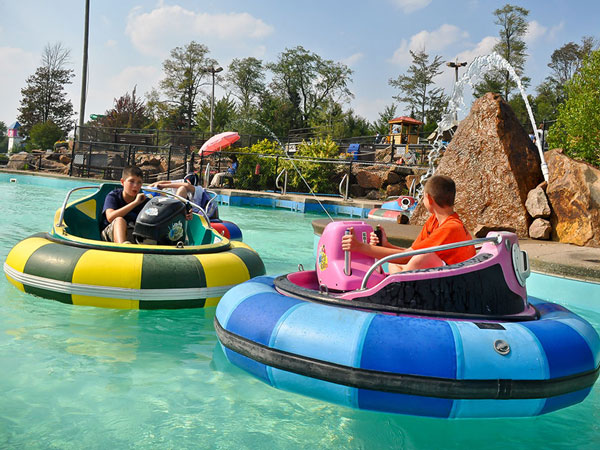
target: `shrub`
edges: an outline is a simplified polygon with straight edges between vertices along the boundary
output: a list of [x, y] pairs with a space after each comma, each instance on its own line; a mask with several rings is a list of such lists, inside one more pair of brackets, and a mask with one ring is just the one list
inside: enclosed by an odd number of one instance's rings
[[31, 141], [31, 145], [32, 145], [43, 150], [52, 149], [55, 142], [61, 138], [63, 134], [62, 130], [56, 124], [51, 121], [48, 121], [43, 123], [39, 123], [32, 126], [29, 134]]
[[[282, 156], [283, 152], [277, 143], [266, 139], [251, 146], [238, 150], [244, 155], [238, 155], [239, 165], [235, 178], [237, 187], [243, 189], [262, 190], [274, 188], [277, 174], [277, 157], [264, 158], [258, 155], [267, 155]], [[260, 165], [258, 176], [256, 172], [257, 165]], [[280, 162], [284, 158], [279, 158]]]
[[595, 50], [586, 60], [580, 70], [566, 85], [567, 100], [558, 107], [558, 114], [557, 121], [549, 132], [548, 141], [551, 148], [561, 147], [565, 149], [565, 153], [571, 157], [583, 160], [596, 166], [600, 166], [600, 50]]

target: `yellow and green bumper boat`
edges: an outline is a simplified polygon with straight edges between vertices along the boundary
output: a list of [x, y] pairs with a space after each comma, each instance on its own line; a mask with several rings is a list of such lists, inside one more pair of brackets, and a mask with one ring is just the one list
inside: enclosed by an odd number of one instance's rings
[[[69, 191], [62, 206], [56, 213], [51, 232], [35, 234], [17, 243], [9, 253], [4, 264], [4, 271], [9, 281], [21, 291], [70, 304], [126, 309], [155, 309], [198, 308], [215, 306], [226, 291], [238, 284], [265, 273], [265, 267], [257, 252], [242, 242], [229, 240], [212, 228], [208, 219], [201, 208], [199, 214], [194, 213], [192, 220], [182, 223], [186, 230], [186, 241], [179, 241], [174, 245], [130, 244], [118, 244], [102, 241], [100, 235], [100, 225], [105, 196], [120, 184], [102, 184], [102, 185], [78, 187]], [[96, 188], [95, 193], [69, 203], [69, 198], [75, 190]]]

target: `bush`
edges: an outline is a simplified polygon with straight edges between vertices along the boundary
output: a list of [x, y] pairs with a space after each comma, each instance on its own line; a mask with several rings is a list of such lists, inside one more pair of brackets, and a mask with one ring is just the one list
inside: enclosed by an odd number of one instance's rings
[[31, 141], [30, 145], [44, 150], [53, 148], [54, 143], [63, 137], [63, 132], [56, 124], [51, 121], [48, 121], [43, 123], [39, 123], [32, 126], [29, 134]]
[[[286, 160], [283, 164], [288, 170], [288, 183], [289, 189], [295, 190], [301, 192], [307, 192], [308, 188], [302, 178], [304, 178], [312, 190], [317, 193], [332, 193], [336, 191], [339, 182], [341, 178], [338, 173], [340, 167], [336, 164], [320, 162], [296, 160], [294, 162], [296, 166], [302, 175], [301, 178], [290, 162]], [[308, 143], [304, 141], [298, 146], [295, 156], [302, 158], [327, 159], [326, 160], [343, 158], [339, 153], [339, 147], [329, 136], [326, 138], [311, 139]]]
[[[235, 176], [236, 182], [236, 186], [242, 189], [257, 190], [273, 189], [275, 185], [276, 174], [277, 157], [263, 158], [258, 155], [266, 155], [283, 156], [283, 152], [277, 143], [265, 139], [249, 147], [243, 148], [239, 150], [244, 155], [238, 155], [239, 165]], [[256, 165], [260, 165], [258, 176], [256, 173]], [[279, 158], [280, 162], [284, 158]]]
[[600, 50], [595, 50], [586, 60], [580, 70], [566, 85], [567, 100], [558, 107], [558, 115], [556, 123], [549, 131], [548, 141], [551, 148], [563, 148], [566, 154], [573, 158], [580, 159], [599, 167], [600, 161]]

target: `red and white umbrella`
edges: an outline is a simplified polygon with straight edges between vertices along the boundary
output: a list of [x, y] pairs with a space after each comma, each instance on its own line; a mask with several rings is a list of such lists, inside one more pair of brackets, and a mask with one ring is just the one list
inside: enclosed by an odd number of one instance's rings
[[239, 133], [235, 132], [224, 132], [213, 136], [205, 142], [202, 146], [199, 151], [199, 155], [207, 156], [213, 153], [221, 150], [229, 146], [240, 139]]

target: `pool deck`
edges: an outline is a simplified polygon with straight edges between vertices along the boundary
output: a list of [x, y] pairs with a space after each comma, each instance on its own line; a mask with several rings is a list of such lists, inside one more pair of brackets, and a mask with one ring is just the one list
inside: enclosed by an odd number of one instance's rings
[[[519, 239], [519, 246], [528, 252], [531, 268], [534, 272], [591, 282], [600, 283], [600, 248], [583, 247], [555, 242], [529, 239]], [[398, 224], [393, 222], [370, 219], [361, 219], [374, 226], [379, 224], [384, 228], [391, 243], [400, 246], [410, 246], [420, 231], [420, 226]], [[313, 220], [314, 233], [319, 235], [330, 220], [324, 219]]]

